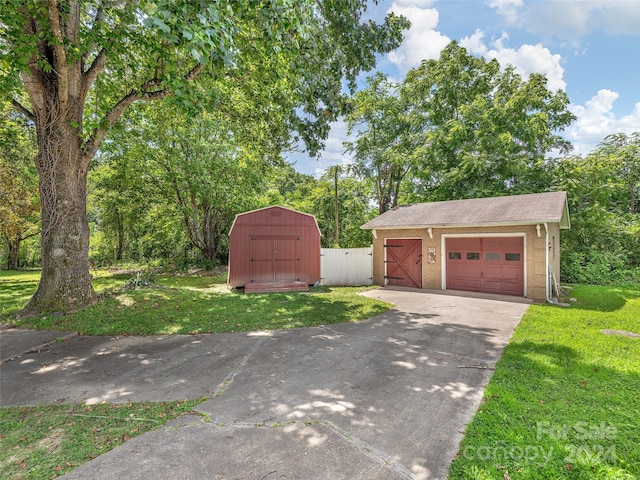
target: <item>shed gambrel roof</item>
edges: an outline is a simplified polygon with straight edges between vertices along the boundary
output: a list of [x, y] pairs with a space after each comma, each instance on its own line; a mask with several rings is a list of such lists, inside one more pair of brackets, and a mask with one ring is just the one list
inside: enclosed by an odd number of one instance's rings
[[238, 222], [245, 218], [258, 215], [262, 212], [270, 211], [279, 212], [293, 216], [297, 216], [306, 218], [314, 225], [320, 236], [322, 236], [315, 216], [307, 213], [299, 211], [289, 208], [276, 205], [261, 208], [241, 213], [236, 215], [230, 229], [230, 235]]
[[361, 229], [385, 229], [408, 228], [446, 227], [498, 226], [503, 225], [522, 225], [544, 223], [559, 223], [561, 229], [570, 229], [570, 224], [566, 192], [549, 192], [544, 193], [446, 201], [397, 206], [363, 225]]

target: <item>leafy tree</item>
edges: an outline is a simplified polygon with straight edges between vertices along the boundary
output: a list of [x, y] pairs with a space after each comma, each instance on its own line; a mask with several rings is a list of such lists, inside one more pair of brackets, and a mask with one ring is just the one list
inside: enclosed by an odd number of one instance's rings
[[585, 157], [565, 157], [558, 162], [556, 169], [557, 188], [568, 191], [569, 208], [571, 213], [571, 229], [562, 235], [562, 269], [563, 281], [600, 284], [624, 281], [640, 281], [640, 213], [635, 200], [640, 189], [638, 161], [640, 135], [635, 133], [631, 135], [617, 134], [606, 137], [595, 150]]
[[[90, 246], [90, 258], [93, 264], [110, 264], [125, 260], [142, 260], [144, 256], [159, 254], [139, 244], [153, 227], [149, 224], [150, 212], [158, 208], [161, 201], [153, 188], [148, 163], [131, 130], [119, 125], [113, 131], [110, 139], [104, 143], [89, 173], [88, 202], [88, 213], [92, 232]], [[178, 213], [164, 211], [162, 226], [171, 223], [172, 217]], [[156, 233], [154, 241], [159, 240]]]
[[[172, 111], [169, 105], [157, 108], [141, 105], [131, 110], [125, 115], [121, 127], [115, 129], [99, 157], [99, 168], [90, 176], [99, 175], [91, 182], [98, 186], [94, 200], [99, 207], [99, 223], [106, 240], [117, 238], [116, 260], [124, 250], [125, 232], [130, 238], [128, 243], [138, 243], [151, 227], [144, 221], [145, 212], [151, 209], [163, 208], [168, 218], [161, 221], [184, 231], [191, 248], [197, 249], [205, 260], [213, 262], [223, 259], [228, 249], [227, 233], [236, 214], [255, 207], [262, 185], [262, 181], [270, 166], [265, 159], [278, 154], [280, 147], [279, 138], [264, 134], [271, 131], [267, 126], [256, 123], [259, 116], [245, 116], [241, 109], [250, 107], [235, 95], [233, 105], [220, 105], [214, 113], [204, 112], [195, 117]], [[148, 248], [138, 245], [138, 248], [150, 253]]]
[[38, 234], [39, 209], [37, 179], [37, 174], [32, 160], [36, 150], [36, 144], [33, 126], [21, 114], [17, 114], [8, 102], [3, 102], [0, 106], [0, 237], [6, 245], [8, 254], [6, 263], [8, 269], [18, 269], [20, 265], [20, 246], [23, 241]]
[[190, 244], [199, 250], [204, 258], [210, 262], [216, 262], [228, 252], [228, 234], [235, 215], [257, 207], [256, 198], [263, 188], [263, 176], [270, 166], [263, 158], [268, 155], [265, 149], [254, 137], [242, 138], [220, 115], [204, 113], [200, 117], [171, 119], [160, 128], [161, 135], [157, 140], [144, 146], [145, 156], [156, 165], [159, 192], [167, 200], [176, 204]]
[[604, 160], [608, 160], [611, 164], [612, 172], [617, 180], [617, 189], [620, 194], [616, 201], [621, 209], [625, 209], [629, 213], [640, 213], [640, 132], [635, 132], [630, 135], [622, 133], [609, 135], [597, 146], [596, 155]]
[[[352, 175], [347, 169], [334, 166], [325, 171], [319, 179], [298, 172], [290, 165], [276, 167], [269, 181], [270, 188], [263, 197], [262, 206], [277, 204], [314, 215], [321, 232], [321, 245], [326, 248], [337, 247], [350, 248], [361, 247], [370, 245], [370, 233], [359, 228], [376, 214], [371, 202], [372, 194], [369, 184]], [[336, 203], [338, 207], [337, 215], [338, 225], [336, 229]]]
[[398, 87], [380, 72], [367, 79], [367, 87], [354, 95], [350, 111], [346, 118], [349, 135], [357, 131], [355, 142], [345, 142], [346, 149], [354, 155], [352, 170], [359, 178], [371, 182], [376, 203], [380, 214], [397, 205], [403, 183], [410, 169], [407, 140], [408, 127], [406, 123], [405, 106], [398, 93]]
[[532, 74], [526, 81], [509, 66], [503, 70], [495, 59], [490, 61], [470, 55], [453, 41], [443, 50], [439, 59], [425, 61], [417, 68], [408, 73], [401, 87], [401, 96], [408, 105], [413, 159], [416, 194], [423, 199], [440, 200], [540, 191], [548, 188], [550, 180], [546, 155], [554, 149], [566, 151], [571, 147], [558, 133], [571, 123], [575, 117], [567, 110], [569, 100], [563, 91], [552, 92], [547, 89], [547, 80], [543, 74]]
[[[353, 84], [359, 71], [373, 68], [376, 53], [390, 51], [399, 44], [406, 20], [389, 15], [383, 24], [360, 22], [366, 0], [318, 0], [249, 2], [238, 0], [207, 1], [165, 0], [135, 2], [90, 0], [5, 1], [0, 6], [0, 91], [11, 96], [14, 104], [35, 123], [38, 142], [37, 164], [42, 208], [42, 273], [39, 287], [22, 314], [44, 310], [77, 308], [95, 301], [88, 264], [89, 229], [86, 214], [86, 188], [88, 167], [110, 129], [134, 102], [177, 96], [183, 105], [197, 111], [197, 99], [188, 97], [189, 83], [203, 76], [243, 80], [267, 76], [271, 70], [287, 74], [271, 86], [276, 93], [271, 95], [266, 85], [256, 93], [266, 105], [276, 106], [285, 97], [289, 129], [296, 131], [312, 152], [317, 151], [343, 104], [341, 90], [343, 77]], [[16, 93], [25, 91], [30, 102], [20, 102]], [[289, 68], [274, 68], [273, 62]], [[291, 109], [292, 100], [299, 109]]]

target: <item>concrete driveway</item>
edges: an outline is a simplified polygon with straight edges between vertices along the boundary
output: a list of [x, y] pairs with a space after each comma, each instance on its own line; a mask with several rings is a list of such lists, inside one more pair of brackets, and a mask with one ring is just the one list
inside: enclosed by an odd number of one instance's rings
[[[50, 403], [155, 401], [207, 397], [196, 409], [208, 416], [210, 422], [191, 415], [136, 438], [82, 466], [64, 477], [70, 479], [273, 479], [277, 478], [330, 479], [443, 479], [458, 449], [463, 430], [478, 406], [497, 359], [528, 305], [506, 297], [474, 298], [416, 291], [377, 289], [366, 294], [396, 304], [393, 310], [363, 322], [282, 331], [213, 335], [152, 337], [63, 337], [36, 352], [20, 355], [2, 365], [0, 379], [0, 403], [5, 406]], [[16, 349], [23, 331], [3, 331], [2, 350]]]

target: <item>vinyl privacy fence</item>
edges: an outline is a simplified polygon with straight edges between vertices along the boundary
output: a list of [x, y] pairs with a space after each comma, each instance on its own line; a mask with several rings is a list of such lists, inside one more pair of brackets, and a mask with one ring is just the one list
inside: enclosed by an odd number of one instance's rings
[[339, 249], [331, 249], [325, 248], [321, 249], [321, 285], [347, 286], [372, 285], [373, 265], [372, 247], [365, 248]]

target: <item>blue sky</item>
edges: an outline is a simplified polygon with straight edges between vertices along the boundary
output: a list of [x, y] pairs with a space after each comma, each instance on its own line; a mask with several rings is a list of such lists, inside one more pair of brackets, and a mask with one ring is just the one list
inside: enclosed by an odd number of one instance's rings
[[[587, 154], [606, 136], [611, 133], [640, 131], [640, 0], [380, 0], [376, 6], [370, 1], [369, 14], [379, 20], [389, 11], [406, 16], [413, 24], [406, 33], [403, 44], [396, 50], [379, 58], [377, 69], [400, 82], [408, 70], [419, 65], [421, 59], [435, 59], [447, 43], [455, 39], [475, 55], [498, 59], [501, 65], [512, 64], [524, 76], [534, 72], [546, 73], [550, 90], [565, 89], [571, 102], [570, 110], [579, 118], [562, 134], [574, 144], [574, 153]], [[289, 156], [298, 171], [318, 175], [329, 166], [350, 162], [341, 144], [346, 138], [346, 128], [343, 122], [335, 122], [321, 159], [310, 159], [301, 153]]]

